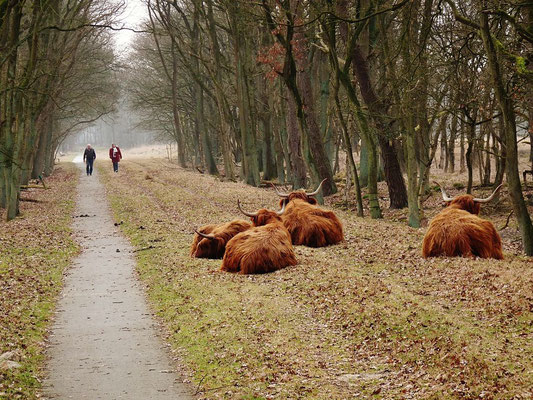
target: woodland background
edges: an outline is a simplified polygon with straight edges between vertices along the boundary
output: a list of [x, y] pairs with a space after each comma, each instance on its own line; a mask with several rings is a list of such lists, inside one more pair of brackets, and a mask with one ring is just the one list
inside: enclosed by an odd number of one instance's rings
[[341, 170], [353, 183], [358, 215], [364, 215], [361, 187], [369, 201], [369, 216], [382, 218], [376, 183], [383, 178], [387, 185], [390, 208], [409, 208], [409, 226], [420, 227], [420, 205], [430, 186], [430, 168], [468, 171], [466, 191], [470, 193], [474, 184], [496, 187], [506, 179], [526, 255], [533, 255], [533, 227], [522, 192], [518, 166], [517, 140], [530, 140], [533, 111], [531, 66], [533, 37], [533, 5], [529, 1], [377, 0], [300, 1], [208, 1], [145, 0], [148, 14], [128, 55], [117, 56], [112, 49], [112, 31], [124, 28], [117, 22], [123, 2], [100, 0], [0, 0], [0, 204], [9, 220], [18, 214], [20, 187], [33, 178], [51, 173], [57, 149], [67, 137], [125, 105], [138, 115], [139, 125], [177, 144], [179, 165], [257, 186], [273, 179], [297, 188], [316, 185], [325, 178], [324, 196], [337, 192], [334, 175]]

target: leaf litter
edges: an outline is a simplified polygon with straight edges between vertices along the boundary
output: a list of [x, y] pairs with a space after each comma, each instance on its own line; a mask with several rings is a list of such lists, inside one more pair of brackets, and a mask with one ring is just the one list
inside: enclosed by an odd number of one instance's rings
[[[138, 273], [147, 288], [151, 302], [166, 327], [167, 337], [180, 361], [190, 372], [202, 398], [383, 398], [528, 399], [533, 396], [533, 272], [530, 259], [521, 255], [512, 224], [503, 233], [505, 261], [456, 258], [422, 259], [420, 246], [426, 228], [414, 229], [405, 225], [405, 210], [386, 211], [383, 221], [356, 217], [350, 206], [339, 206], [341, 194], [327, 199], [326, 207], [332, 208], [344, 224], [346, 242], [336, 246], [314, 249], [299, 246], [295, 248], [299, 264], [267, 275], [241, 276], [219, 272], [220, 260], [190, 259], [188, 253], [194, 229], [204, 224], [242, 218], [236, 207], [237, 199], [248, 209], [277, 208], [278, 199], [272, 189], [260, 189], [183, 170], [161, 160], [124, 161], [120, 176], [101, 170], [117, 221], [137, 249]], [[500, 227], [507, 217], [509, 205], [503, 200], [495, 206], [484, 208], [483, 213]], [[428, 220], [442, 208], [436, 192], [425, 204], [424, 211]]]
[[78, 171], [74, 165], [67, 163], [57, 167], [53, 175], [47, 179], [49, 190], [27, 190], [21, 195], [26, 199], [37, 200], [20, 203], [21, 216], [9, 222], [0, 221], [0, 398], [17, 399], [31, 399], [40, 397], [38, 390], [41, 385], [43, 353], [46, 337], [55, 300], [61, 289], [63, 273], [78, 250], [72, 236], [71, 225]]

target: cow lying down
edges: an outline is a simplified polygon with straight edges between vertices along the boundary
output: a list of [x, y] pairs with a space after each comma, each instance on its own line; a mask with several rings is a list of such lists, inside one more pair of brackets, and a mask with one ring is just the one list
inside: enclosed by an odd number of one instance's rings
[[192, 243], [190, 253], [191, 257], [217, 259], [222, 258], [226, 249], [227, 242], [239, 233], [247, 230], [252, 227], [252, 223], [242, 220], [234, 220], [227, 223], [206, 225], [197, 230]]
[[422, 257], [449, 256], [458, 256], [503, 259], [501, 239], [493, 224], [489, 221], [479, 218], [480, 204], [490, 202], [503, 185], [500, 185], [487, 199], [479, 199], [469, 195], [461, 195], [451, 199], [439, 184], [435, 182], [441, 189], [443, 199], [447, 204], [446, 208], [439, 213], [430, 223], [422, 244]]
[[293, 245], [303, 245], [311, 247], [322, 247], [335, 244], [344, 240], [342, 224], [336, 215], [331, 211], [325, 210], [316, 205], [317, 201], [314, 197], [320, 192], [324, 179], [314, 192], [296, 191], [289, 193], [282, 193], [273, 185], [277, 193], [281, 198], [280, 205], [286, 205], [286, 210], [282, 217], [283, 224], [288, 230], [291, 235]]
[[239, 201], [238, 206], [240, 211], [251, 218], [253, 227], [234, 236], [227, 244], [221, 268], [224, 271], [245, 274], [256, 274], [272, 272], [297, 263], [289, 233], [283, 224], [280, 216], [284, 212], [285, 206], [278, 212], [262, 209], [254, 213], [245, 212], [241, 209]]

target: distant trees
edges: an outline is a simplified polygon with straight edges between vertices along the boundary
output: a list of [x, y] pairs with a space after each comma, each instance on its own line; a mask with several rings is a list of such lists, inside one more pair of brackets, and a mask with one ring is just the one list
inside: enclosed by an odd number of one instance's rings
[[90, 25], [105, 25], [111, 22], [120, 7], [104, 1], [72, 0], [15, 1], [8, 0], [0, 2], [0, 207], [5, 208], [8, 221], [18, 214], [20, 187], [32, 177], [51, 173], [57, 148], [66, 135], [84, 123], [94, 120], [110, 111], [117, 96], [112, 72], [114, 61], [109, 35], [104, 29], [96, 29]]

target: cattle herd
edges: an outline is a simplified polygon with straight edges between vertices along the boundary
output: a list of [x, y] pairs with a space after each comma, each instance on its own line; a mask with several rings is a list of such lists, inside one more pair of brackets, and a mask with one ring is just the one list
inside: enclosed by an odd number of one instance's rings
[[[342, 223], [332, 211], [325, 210], [318, 206], [315, 197], [322, 188], [323, 181], [314, 192], [295, 191], [290, 193], [282, 193], [273, 185], [280, 199], [280, 211], [261, 209], [253, 213], [242, 210], [239, 200], [238, 208], [245, 215], [251, 218], [251, 223], [243, 220], [234, 220], [226, 223], [206, 225], [196, 230], [190, 252], [191, 257], [218, 259], [222, 258], [221, 270], [243, 274], [255, 274], [272, 272], [298, 263], [294, 253], [293, 245], [302, 245], [312, 247], [322, 247], [336, 244], [344, 240]], [[422, 252], [423, 257], [448, 256], [474, 257], [503, 259], [501, 239], [492, 223], [479, 217], [480, 204], [490, 202], [500, 189], [501, 185], [486, 199], [479, 199], [469, 195], [461, 195], [451, 199], [440, 184], [436, 183], [441, 189], [443, 199], [448, 206], [432, 220], [423, 241]]]

